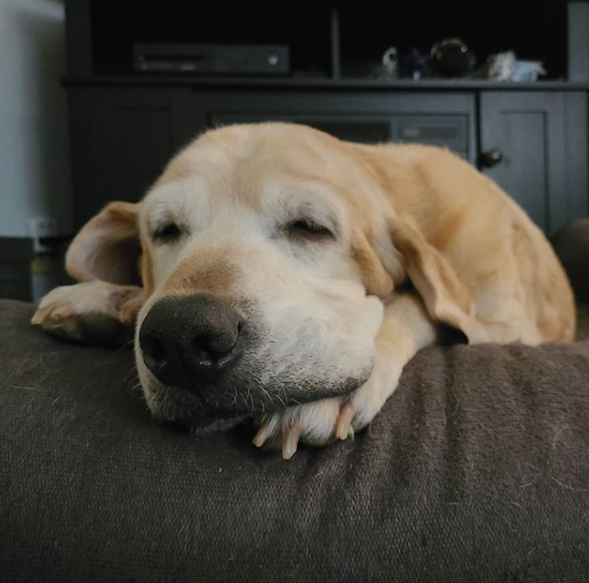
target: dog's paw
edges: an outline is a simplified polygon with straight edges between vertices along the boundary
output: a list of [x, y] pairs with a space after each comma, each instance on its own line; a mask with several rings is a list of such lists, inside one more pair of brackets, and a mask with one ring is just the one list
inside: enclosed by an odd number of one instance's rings
[[256, 446], [261, 447], [267, 442], [281, 442], [283, 459], [290, 459], [296, 452], [299, 442], [317, 446], [325, 445], [337, 439], [342, 440], [353, 438], [354, 434], [368, 426], [379, 412], [387, 399], [397, 387], [403, 365], [387, 358], [384, 362], [378, 358], [369, 380], [348, 396], [324, 399], [298, 406], [290, 407], [281, 412], [277, 412], [263, 419], [253, 441]]
[[263, 419], [253, 441], [256, 446], [261, 447], [267, 442], [271, 443], [282, 442], [282, 454], [284, 459], [290, 459], [296, 451], [299, 441], [314, 445], [324, 445], [335, 439], [336, 428], [341, 406], [341, 398], [331, 398], [287, 408], [283, 411], [274, 413]]
[[281, 443], [283, 459], [290, 459], [297, 450], [299, 442], [314, 446], [323, 446], [337, 439], [342, 440], [353, 438], [355, 433], [366, 427], [378, 413], [384, 401], [375, 398], [370, 393], [371, 386], [367, 383], [348, 397], [331, 398], [292, 407], [263, 418], [253, 441], [256, 446], [261, 447], [266, 443]]
[[56, 288], [43, 298], [31, 321], [32, 324], [55, 336], [69, 341], [110, 346], [120, 346], [130, 341], [133, 336], [133, 319], [131, 315], [134, 311], [133, 307], [141, 293], [141, 289], [133, 286], [121, 286], [97, 281]]

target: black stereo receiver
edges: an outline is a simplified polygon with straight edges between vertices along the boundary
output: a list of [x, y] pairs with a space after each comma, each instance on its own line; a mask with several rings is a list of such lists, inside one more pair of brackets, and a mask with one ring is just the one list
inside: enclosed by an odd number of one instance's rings
[[284, 45], [225, 45], [201, 44], [197, 45], [189, 44], [134, 44], [134, 69], [140, 72], [218, 74], [257, 75], [283, 75], [290, 73], [290, 62], [289, 47]]

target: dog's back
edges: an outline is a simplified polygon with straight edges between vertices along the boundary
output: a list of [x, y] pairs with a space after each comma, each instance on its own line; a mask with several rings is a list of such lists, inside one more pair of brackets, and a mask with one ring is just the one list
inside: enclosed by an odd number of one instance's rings
[[503, 340], [520, 340], [529, 344], [551, 341], [572, 341], [575, 333], [575, 310], [573, 294], [566, 275], [548, 240], [517, 203], [495, 183], [459, 157], [444, 149], [429, 146], [388, 144], [377, 146], [359, 146], [366, 160], [372, 165], [374, 174], [395, 211], [407, 221], [412, 222], [428, 242], [444, 256], [470, 291], [475, 301], [476, 318], [490, 322], [505, 323], [517, 334], [512, 338], [508, 336]]

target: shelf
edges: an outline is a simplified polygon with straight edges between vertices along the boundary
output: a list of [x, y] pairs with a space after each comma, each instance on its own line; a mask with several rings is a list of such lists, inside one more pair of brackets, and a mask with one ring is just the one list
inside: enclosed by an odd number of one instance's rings
[[[589, 53], [586, 33], [589, 14], [584, 3], [558, 0], [536, 0], [532, 11], [527, 0], [502, 0], [480, 6], [470, 0], [453, 0], [444, 4], [426, 0], [399, 5], [370, 2], [359, 9], [338, 1], [318, 3], [312, 17], [290, 5], [278, 14], [272, 2], [241, 6], [232, 11], [232, 18], [227, 21], [225, 5], [212, 3], [203, 6], [178, 0], [169, 0], [166, 11], [137, 0], [67, 0], [68, 73], [63, 80], [64, 86], [132, 86], [212, 88], [308, 90], [452, 91], [461, 90], [546, 91], [584, 91], [589, 89]], [[521, 60], [542, 60], [551, 79], [579, 78], [580, 82], [544, 81], [536, 83], [502, 83], [479, 80], [430, 79], [421, 81], [405, 80], [390, 82], [363, 77], [378, 67], [383, 50], [394, 44], [402, 55], [414, 50], [427, 55], [433, 44], [445, 37], [461, 36], [477, 56], [480, 67], [489, 55], [513, 49]], [[161, 43], [248, 44], [273, 44], [289, 46], [291, 75], [287, 77], [211, 76], [142, 74], [133, 70], [133, 45], [138, 42]]]
[[65, 76], [61, 79], [65, 87], [86, 86], [173, 86], [199, 88], [218, 88], [225, 87], [249, 89], [262, 88], [316, 89], [335, 90], [359, 90], [442, 91], [481, 90], [522, 91], [589, 91], [589, 83], [561, 81], [541, 81], [533, 83], [499, 82], [479, 80], [457, 80], [431, 79], [415, 81], [411, 80], [386, 81], [378, 80], [345, 78], [341, 79], [319, 78], [277, 77], [210, 77], [176, 76], [118, 75], [94, 75], [90, 76]]

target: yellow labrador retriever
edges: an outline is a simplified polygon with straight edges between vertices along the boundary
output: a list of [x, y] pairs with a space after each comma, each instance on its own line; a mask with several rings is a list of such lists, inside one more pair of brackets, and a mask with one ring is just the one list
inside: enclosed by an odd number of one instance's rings
[[435, 342], [444, 325], [458, 330], [469, 343], [572, 341], [576, 325], [573, 296], [564, 272], [547, 241], [520, 208], [497, 185], [447, 150], [417, 145], [362, 145], [345, 142], [305, 126], [270, 123], [232, 126], [207, 132], [174, 158], [144, 199], [138, 204], [113, 202], [86, 224], [73, 241], [66, 258], [68, 271], [80, 284], [55, 289], [44, 298], [32, 321], [47, 331], [80, 340], [91, 339], [105, 323], [135, 322], [135, 351], [137, 368], [148, 407], [158, 419], [179, 421], [199, 430], [223, 429], [250, 418], [257, 424], [256, 446], [281, 437], [283, 457], [290, 458], [301, 441], [317, 445], [348, 436], [368, 425], [397, 386], [403, 367], [418, 350]]

